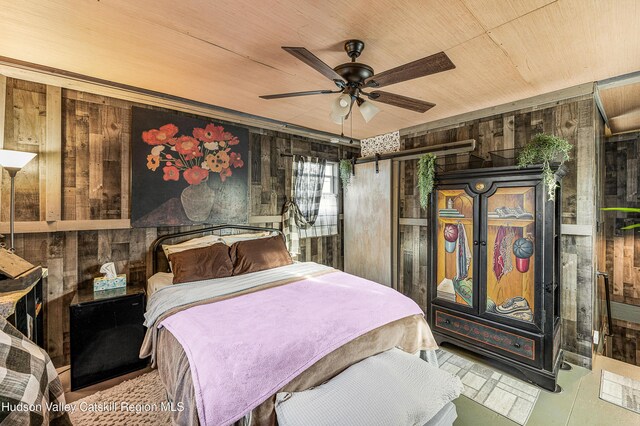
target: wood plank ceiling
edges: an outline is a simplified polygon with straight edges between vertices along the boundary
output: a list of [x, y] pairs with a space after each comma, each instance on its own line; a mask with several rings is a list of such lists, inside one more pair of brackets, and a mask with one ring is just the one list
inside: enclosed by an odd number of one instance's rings
[[625, 133], [640, 130], [640, 83], [636, 82], [631, 84], [624, 84], [609, 88], [605, 87], [599, 90], [599, 93], [602, 105], [608, 120], [608, 126], [613, 134]]
[[458, 67], [454, 70], [391, 86], [387, 90], [438, 104], [425, 115], [378, 103], [382, 112], [366, 125], [358, 113], [354, 114], [353, 136], [362, 138], [579, 84], [640, 70], [640, 0], [338, 0], [316, 1], [271, 0], [135, 0], [32, 0], [28, 1], [0, 0], [0, 55], [182, 97], [338, 134], [341, 128], [327, 118], [333, 96], [325, 95], [266, 101], [257, 95], [283, 92], [334, 88], [329, 81], [279, 48], [284, 45], [306, 47], [332, 67], [348, 60], [341, 43], [350, 38], [361, 38], [367, 45], [360, 59], [378, 72], [444, 50]]

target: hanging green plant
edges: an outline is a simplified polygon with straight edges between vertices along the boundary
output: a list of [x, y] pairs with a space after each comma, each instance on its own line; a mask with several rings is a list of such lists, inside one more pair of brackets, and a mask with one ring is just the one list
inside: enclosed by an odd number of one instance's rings
[[557, 186], [554, 174], [550, 166], [551, 162], [559, 162], [561, 165], [570, 160], [569, 153], [573, 146], [566, 140], [555, 136], [540, 133], [535, 135], [519, 154], [518, 159], [518, 167], [524, 167], [535, 164], [542, 164], [543, 168], [543, 178], [547, 186], [548, 197], [551, 202], [555, 199], [555, 190]]
[[344, 189], [349, 185], [352, 174], [353, 166], [351, 160], [347, 159], [342, 159], [339, 163], [339, 173]]
[[[616, 211], [626, 213], [633, 213], [640, 214], [640, 208], [615, 207], [611, 208], [603, 208], [600, 210], [607, 211]], [[619, 229], [624, 230], [628, 230], [638, 228], [640, 228], [640, 223], [633, 223], [635, 224], [628, 225], [621, 228]]]
[[427, 208], [430, 196], [434, 186], [435, 168], [436, 155], [427, 153], [423, 155], [418, 162], [418, 185], [420, 197], [420, 204], [423, 209]]

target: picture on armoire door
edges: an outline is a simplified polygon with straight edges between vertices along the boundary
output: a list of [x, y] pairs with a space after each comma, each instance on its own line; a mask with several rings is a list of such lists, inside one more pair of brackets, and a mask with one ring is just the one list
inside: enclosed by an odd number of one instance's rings
[[437, 275], [437, 297], [452, 302], [473, 307], [473, 254], [471, 250], [474, 232], [473, 220], [474, 208], [474, 200], [462, 189], [444, 189], [437, 192], [438, 254]]
[[487, 198], [487, 242], [486, 311], [503, 316], [523, 321], [534, 322], [534, 302], [535, 286], [534, 281], [535, 267], [534, 256], [535, 214], [535, 187], [502, 187]]

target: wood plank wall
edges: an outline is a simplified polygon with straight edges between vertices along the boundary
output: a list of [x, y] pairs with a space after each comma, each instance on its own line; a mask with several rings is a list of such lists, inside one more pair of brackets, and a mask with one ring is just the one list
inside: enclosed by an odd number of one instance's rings
[[[594, 186], [596, 177], [595, 171], [595, 155], [594, 102], [590, 96], [561, 102], [547, 108], [534, 110], [528, 109], [457, 124], [447, 128], [431, 130], [422, 135], [408, 135], [401, 140], [401, 149], [408, 149], [445, 143], [473, 138], [478, 142], [473, 154], [491, 161], [490, 151], [522, 147], [537, 133], [543, 132], [565, 137], [573, 146], [572, 159], [568, 164], [569, 172], [563, 181], [563, 224], [595, 227]], [[593, 259], [593, 235], [564, 235], [562, 239], [563, 263], [563, 348], [578, 355], [574, 360], [588, 365], [592, 352], [591, 347], [592, 313], [594, 276]], [[424, 225], [402, 225], [403, 219], [427, 218], [426, 212], [420, 209], [417, 187], [417, 160], [400, 162], [399, 231], [399, 289], [414, 300], [426, 311], [427, 272], [430, 267], [427, 251], [429, 242], [428, 227]]]
[[[640, 307], [640, 229], [622, 231], [620, 228], [633, 223], [640, 222], [640, 215], [611, 212], [605, 213], [606, 257], [606, 267], [610, 280], [612, 301]], [[631, 207], [640, 208], [640, 178], [639, 171], [640, 151], [640, 133], [632, 133], [608, 138], [605, 142], [605, 207]], [[612, 355], [616, 359], [640, 366], [640, 320], [633, 322], [614, 319], [613, 330]]]
[[[71, 90], [63, 90], [61, 122], [62, 140], [62, 219], [98, 221], [113, 219], [130, 219], [130, 141], [131, 109], [133, 105], [162, 110], [157, 107]], [[99, 275], [99, 268], [102, 263], [113, 260], [119, 272], [127, 273], [129, 282], [144, 283], [147, 276], [147, 250], [157, 236], [189, 228], [145, 228], [141, 229], [107, 229], [61, 232], [16, 234], [16, 252], [32, 263], [49, 267], [48, 285], [45, 289], [45, 340], [47, 349], [56, 366], [69, 364], [69, 322], [68, 307], [77, 289], [91, 284], [92, 278]], [[16, 221], [46, 221], [46, 177], [44, 173], [47, 109], [46, 86], [30, 82], [7, 78], [4, 142], [5, 148], [40, 153], [16, 178]], [[258, 217], [257, 226], [280, 227], [273, 217], [278, 215], [291, 187], [291, 157], [280, 157], [281, 153], [305, 154], [337, 161], [356, 149], [263, 129], [249, 128], [251, 166], [250, 217]], [[327, 264], [337, 268], [342, 268], [342, 227], [340, 223], [338, 236], [302, 239], [300, 260]], [[9, 178], [1, 179], [0, 206], [9, 206]], [[10, 209], [1, 208], [1, 221], [8, 221]]]

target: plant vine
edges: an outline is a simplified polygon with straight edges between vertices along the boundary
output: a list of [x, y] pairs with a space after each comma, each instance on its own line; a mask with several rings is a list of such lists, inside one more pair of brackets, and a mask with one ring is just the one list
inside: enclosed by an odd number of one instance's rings
[[339, 163], [339, 173], [344, 189], [349, 185], [351, 179], [353, 167], [351, 160], [347, 159], [342, 159]]
[[418, 162], [418, 185], [420, 197], [420, 204], [423, 209], [427, 208], [431, 192], [433, 192], [435, 172], [435, 164], [436, 156], [428, 153], [423, 155]]
[[566, 140], [555, 136], [540, 133], [535, 135], [519, 154], [518, 159], [518, 167], [524, 167], [535, 164], [542, 164], [543, 168], [543, 178], [546, 184], [548, 193], [548, 199], [552, 202], [555, 198], [555, 190], [558, 185], [556, 181], [555, 176], [550, 166], [551, 162], [559, 162], [560, 166], [570, 159], [569, 152], [574, 147]]

